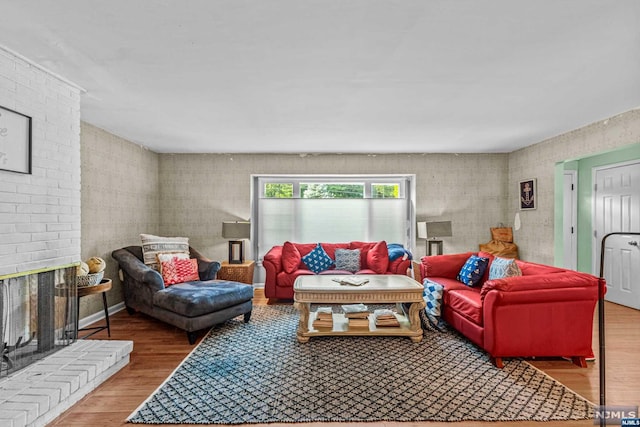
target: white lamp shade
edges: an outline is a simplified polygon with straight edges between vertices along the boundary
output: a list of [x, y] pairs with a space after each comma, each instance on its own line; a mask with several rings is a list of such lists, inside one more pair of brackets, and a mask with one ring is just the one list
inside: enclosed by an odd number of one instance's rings
[[426, 239], [427, 237], [427, 227], [426, 222], [418, 222], [417, 225], [417, 237], [421, 239]]

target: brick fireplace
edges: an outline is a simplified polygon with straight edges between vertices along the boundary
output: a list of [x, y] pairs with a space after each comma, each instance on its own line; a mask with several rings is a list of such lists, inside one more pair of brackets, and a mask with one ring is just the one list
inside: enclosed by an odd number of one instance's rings
[[0, 378], [5, 377], [73, 343], [76, 338], [75, 330], [77, 311], [76, 265], [72, 264], [0, 277], [0, 312], [1, 316], [0, 331], [1, 342]]
[[0, 276], [0, 311], [2, 318], [0, 325], [0, 335], [2, 339], [2, 354], [0, 376], [0, 425], [37, 427], [46, 425], [127, 364], [134, 344], [130, 341], [104, 340], [77, 340], [77, 296], [76, 275], [77, 263], [51, 268], [45, 268], [24, 273]]
[[[31, 173], [18, 173], [0, 169], [0, 289], [3, 293], [1, 328], [3, 357], [0, 378], [0, 426], [38, 426], [46, 424], [127, 363], [132, 346], [130, 341], [75, 340], [74, 334], [69, 335], [69, 326], [75, 323], [77, 298], [65, 292], [69, 276], [63, 272], [49, 273], [49, 266], [68, 266], [81, 259], [81, 184], [80, 101], [82, 88], [5, 46], [0, 45], [0, 106], [16, 111], [31, 118]], [[35, 277], [23, 280], [24, 272], [36, 272]]]

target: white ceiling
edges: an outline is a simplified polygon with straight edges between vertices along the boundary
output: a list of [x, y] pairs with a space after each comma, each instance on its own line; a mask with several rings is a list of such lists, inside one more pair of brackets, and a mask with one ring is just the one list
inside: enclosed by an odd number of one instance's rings
[[159, 152], [286, 152], [377, 153], [420, 152], [508, 152], [640, 106], [640, 0], [275, 0], [0, 0], [0, 43], [86, 89], [82, 99], [82, 120]]

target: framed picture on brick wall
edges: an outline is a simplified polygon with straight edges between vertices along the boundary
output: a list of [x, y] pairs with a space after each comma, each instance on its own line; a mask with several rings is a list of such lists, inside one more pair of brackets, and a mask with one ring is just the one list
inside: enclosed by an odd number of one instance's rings
[[519, 198], [520, 210], [531, 210], [536, 209], [536, 178], [524, 180], [519, 182]]
[[0, 107], [0, 170], [4, 170], [18, 173], [31, 174], [31, 117], [25, 115], [4, 107]]

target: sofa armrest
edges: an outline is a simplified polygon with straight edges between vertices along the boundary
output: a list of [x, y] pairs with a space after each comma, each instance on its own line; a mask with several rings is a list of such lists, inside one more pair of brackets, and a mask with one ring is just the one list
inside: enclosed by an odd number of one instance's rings
[[198, 263], [198, 272], [200, 280], [204, 281], [211, 280], [216, 280], [217, 272], [221, 269], [221, 265], [218, 261], [213, 261], [203, 255], [198, 251], [190, 246], [190, 253], [191, 257], [196, 259]]
[[494, 357], [566, 356], [592, 357], [592, 339], [593, 317], [597, 299], [597, 287], [560, 287], [534, 290], [506, 291], [492, 290], [486, 294], [483, 303], [484, 348]]
[[158, 291], [164, 289], [164, 282], [160, 273], [146, 265], [130, 252], [125, 249], [119, 249], [112, 252], [112, 257], [118, 261], [119, 267], [124, 273], [135, 281], [149, 287], [154, 291]]
[[282, 256], [283, 246], [274, 246], [266, 253], [263, 259], [263, 264], [268, 264], [273, 270], [275, 274], [279, 273], [283, 269], [282, 264]]
[[198, 271], [199, 277], [201, 281], [215, 280], [217, 276], [217, 272], [221, 269], [221, 265], [218, 261], [208, 261], [197, 258], [198, 264]]
[[549, 289], [576, 288], [594, 288], [597, 296], [597, 289], [599, 280], [604, 280], [588, 274], [574, 271], [563, 271], [558, 273], [524, 276], [517, 276], [500, 279], [489, 280], [484, 283], [481, 290], [481, 297], [485, 298], [488, 293], [494, 290], [502, 292], [512, 292], [535, 291]]
[[263, 267], [265, 270], [265, 282], [264, 287], [265, 297], [269, 298], [273, 298], [277, 297], [276, 287], [277, 285], [277, 276], [282, 271], [282, 254], [283, 246], [274, 246], [264, 255], [262, 262]]
[[394, 262], [389, 262], [388, 271], [387, 273], [403, 275], [407, 275], [408, 271], [411, 266], [412, 260], [408, 258], [406, 259], [402, 259], [398, 261]]

